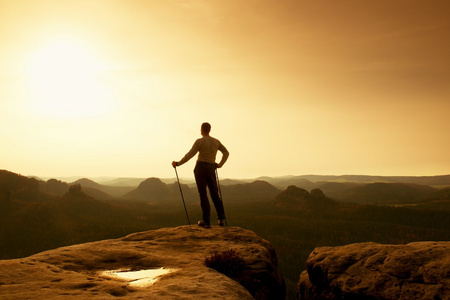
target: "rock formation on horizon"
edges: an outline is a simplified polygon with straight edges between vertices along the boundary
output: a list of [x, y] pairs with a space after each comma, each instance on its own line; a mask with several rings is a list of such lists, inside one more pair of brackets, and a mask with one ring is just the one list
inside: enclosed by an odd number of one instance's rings
[[[94, 298], [99, 299], [114, 299], [118, 297], [129, 299], [283, 299], [285, 295], [284, 279], [278, 271], [276, 254], [269, 242], [261, 238], [251, 231], [236, 227], [220, 227], [216, 226], [206, 229], [196, 226], [181, 226], [131, 234], [122, 238], [75, 245], [42, 252], [25, 258], [0, 261], [0, 299], [61, 299], [66, 297], [80, 299]], [[114, 270], [129, 270], [133, 271], [160, 268], [177, 269], [172, 273], [162, 276], [156, 283], [147, 287], [137, 287], [124, 280], [108, 277], [102, 272]], [[222, 253], [231, 250], [235, 252], [246, 262], [241, 274], [236, 274], [236, 281], [217, 271], [205, 266], [205, 259], [216, 253]]]
[[327, 208], [335, 206], [336, 202], [332, 200], [325, 196], [321, 189], [314, 189], [309, 192], [307, 190], [294, 186], [289, 186], [286, 190], [277, 195], [275, 199], [275, 203], [277, 206], [289, 208], [311, 209], [320, 209]]
[[310, 255], [306, 263], [306, 271], [302, 272], [298, 288], [298, 299], [307, 300], [312, 299], [316, 300], [325, 299], [329, 300], [346, 299], [372, 299], [397, 300], [401, 299], [414, 300], [439, 300], [450, 299], [450, 242], [416, 242], [403, 245], [382, 245], [384, 244], [366, 243], [352, 244], [339, 247], [324, 247], [316, 248]]

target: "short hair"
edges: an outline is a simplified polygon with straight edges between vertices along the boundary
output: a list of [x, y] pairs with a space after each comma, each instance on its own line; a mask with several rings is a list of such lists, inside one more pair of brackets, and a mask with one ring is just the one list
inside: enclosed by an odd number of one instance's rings
[[206, 122], [202, 124], [201, 127], [202, 132], [207, 133], [209, 133], [211, 129], [211, 125], [208, 123]]

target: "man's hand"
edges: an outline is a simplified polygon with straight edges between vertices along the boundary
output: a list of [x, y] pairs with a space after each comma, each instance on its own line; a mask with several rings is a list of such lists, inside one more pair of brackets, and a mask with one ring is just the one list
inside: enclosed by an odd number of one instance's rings
[[216, 169], [220, 168], [219, 164], [216, 163], [215, 165]]
[[172, 164], [173, 168], [177, 168], [175, 167], [179, 164], [175, 161], [173, 161]]

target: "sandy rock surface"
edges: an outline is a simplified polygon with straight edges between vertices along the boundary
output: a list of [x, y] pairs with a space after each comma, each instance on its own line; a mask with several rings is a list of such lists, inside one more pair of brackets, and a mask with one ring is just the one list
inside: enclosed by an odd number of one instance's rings
[[417, 242], [404, 245], [386, 245], [371, 243], [352, 244], [340, 247], [326, 247], [316, 248], [310, 255], [306, 264], [306, 270], [300, 275], [299, 290], [299, 299], [409, 299], [450, 299], [450, 242]]
[[[43, 252], [26, 258], [0, 261], [0, 299], [68, 299], [72, 298], [83, 299], [95, 298], [100, 299], [115, 299], [122, 296], [128, 299], [254, 299], [249, 291], [236, 281], [204, 265], [205, 258], [216, 252], [220, 252], [232, 249], [237, 251], [244, 258], [247, 265], [246, 271], [251, 273], [256, 282], [260, 282], [260, 286], [254, 287], [252, 292], [257, 299], [276, 299], [284, 290], [284, 280], [278, 272], [275, 252], [269, 243], [252, 232], [238, 227], [220, 227], [216, 226], [206, 229], [196, 226], [182, 226], [174, 228], [168, 228], [132, 234], [123, 238], [76, 245]], [[120, 269], [127, 270], [157, 269], [162, 267], [178, 269], [177, 271], [163, 276], [153, 285], [146, 287], [135, 287], [123, 280], [111, 278], [103, 275], [103, 271]]]

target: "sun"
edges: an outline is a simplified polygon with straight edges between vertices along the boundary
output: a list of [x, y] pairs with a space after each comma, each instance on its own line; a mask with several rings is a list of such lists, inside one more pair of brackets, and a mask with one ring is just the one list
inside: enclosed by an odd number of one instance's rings
[[107, 114], [113, 107], [112, 95], [106, 84], [101, 79], [102, 66], [101, 60], [96, 57], [90, 49], [81, 43], [66, 39], [59, 39], [45, 44], [41, 48], [34, 52], [30, 59], [27, 72], [28, 82], [28, 93], [29, 108], [35, 113], [49, 117], [60, 118], [87, 118]]

